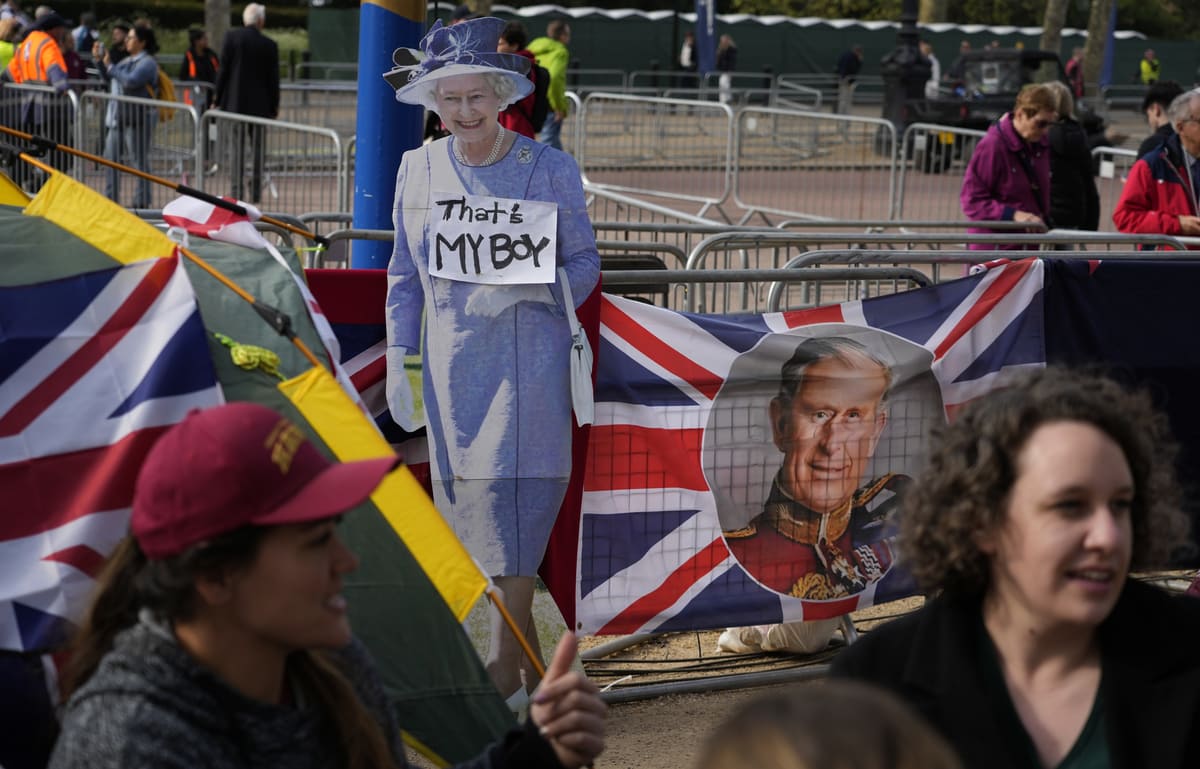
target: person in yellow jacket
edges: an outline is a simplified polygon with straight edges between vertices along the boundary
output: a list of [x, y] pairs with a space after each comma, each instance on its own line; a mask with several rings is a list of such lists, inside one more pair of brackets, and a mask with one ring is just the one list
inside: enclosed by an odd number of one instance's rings
[[1139, 65], [1140, 77], [1141, 83], [1145, 85], [1151, 85], [1155, 83], [1160, 79], [1161, 67], [1161, 62], [1157, 57], [1153, 49], [1147, 49]]
[[0, 70], [6, 70], [15, 53], [16, 47], [15, 39], [19, 30], [19, 23], [15, 17], [0, 19]]
[[550, 73], [550, 83], [547, 95], [551, 111], [540, 129], [538, 140], [558, 150], [562, 150], [561, 134], [562, 124], [569, 112], [569, 105], [566, 95], [566, 72], [569, 61], [569, 52], [567, 47], [571, 38], [570, 28], [565, 20], [556, 19], [549, 22], [546, 29], [546, 36], [538, 38], [529, 43], [527, 50], [533, 54], [538, 65], [545, 68]]

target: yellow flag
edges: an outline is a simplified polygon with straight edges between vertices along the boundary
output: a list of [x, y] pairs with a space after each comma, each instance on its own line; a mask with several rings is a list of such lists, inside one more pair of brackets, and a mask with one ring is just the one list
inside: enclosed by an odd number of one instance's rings
[[0, 171], [0, 205], [19, 207], [24, 207], [30, 200], [29, 196], [8, 176]]
[[[487, 587], [487, 579], [433, 505], [426, 492], [407, 468], [402, 467], [390, 474], [370, 498], [406, 545], [458, 620], [462, 622]], [[299, 376], [278, 384], [279, 389], [299, 411], [340, 461], [352, 461], [394, 454], [392, 448], [325, 368], [314, 368]]]
[[44, 217], [124, 265], [150, 258], [168, 257], [174, 253], [175, 244], [160, 230], [84, 185], [59, 172], [54, 172], [24, 209], [23, 214]]

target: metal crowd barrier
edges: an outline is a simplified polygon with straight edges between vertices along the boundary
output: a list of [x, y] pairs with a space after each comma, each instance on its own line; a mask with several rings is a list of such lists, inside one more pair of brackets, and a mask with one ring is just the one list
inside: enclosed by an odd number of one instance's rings
[[1100, 98], [1108, 110], [1115, 109], [1130, 109], [1136, 111], [1140, 108], [1149, 86], [1142, 84], [1135, 85], [1110, 85], [1100, 88]]
[[215, 97], [215, 84], [205, 81], [174, 81], [178, 101], [183, 101], [186, 93], [191, 99], [190, 104], [194, 106], [200, 104], [212, 107]]
[[780, 75], [775, 82], [776, 93], [772, 105], [783, 109], [817, 111], [821, 108], [824, 95], [821, 89], [805, 83], [799, 82], [793, 76], [785, 75]]
[[719, 206], [730, 194], [733, 112], [727, 105], [599, 92], [587, 95], [579, 120], [579, 130], [582, 134], [576, 157], [584, 177], [591, 183], [618, 192], [640, 192], [706, 206]]
[[733, 175], [734, 202], [748, 212], [739, 223], [746, 223], [754, 213], [787, 216], [798, 214], [821, 217], [885, 219], [892, 209], [892, 193], [895, 171], [893, 157], [896, 138], [892, 123], [880, 119], [747, 106], [737, 113]]
[[[348, 178], [342, 142], [335, 130], [214, 110], [210, 110], [203, 115], [197, 146], [202, 158], [201, 189], [212, 194], [232, 195], [248, 202], [295, 215], [313, 210], [334, 210], [344, 205]], [[255, 174], [256, 159], [261, 173]]]
[[695, 71], [670, 71], [653, 69], [631, 71], [628, 75], [626, 91], [632, 93], [655, 92], [650, 95], [664, 96], [665, 92], [677, 89], [685, 89], [700, 90], [702, 79]]
[[583, 96], [594, 91], [624, 91], [629, 85], [627, 72], [620, 69], [602, 69], [568, 68], [565, 74], [567, 88]]
[[356, 136], [352, 136], [346, 139], [343, 160], [346, 178], [344, 184], [343, 198], [340, 202], [338, 210], [350, 213], [353, 209], [353, 194], [356, 169]]
[[583, 104], [579, 95], [573, 91], [567, 91], [566, 95], [569, 105], [568, 119], [563, 124], [560, 137], [564, 150], [570, 153], [578, 160], [580, 154], [584, 131], [581, 125], [583, 110]]
[[[74, 91], [69, 89], [62, 93], [47, 85], [4, 83], [0, 90], [0, 124], [12, 128], [73, 146], [79, 147], [78, 122], [80, 111], [80, 96]], [[36, 190], [43, 176], [41, 172], [12, 155], [4, 160], [13, 164], [3, 169], [28, 191]], [[79, 162], [72, 157], [61, 152], [51, 152], [42, 160], [60, 171], [75, 175]]]
[[[589, 183], [585, 177], [583, 185], [590, 221], [615, 221], [630, 225], [644, 225], [713, 224], [712, 220], [705, 219], [700, 215], [689, 214], [665, 204], [661, 205], [646, 199], [607, 189], [602, 186]], [[701, 210], [701, 215], [708, 208], [706, 204]], [[680, 201], [667, 201], [675, 204]]]
[[311, 79], [316, 80], [356, 80], [358, 71], [358, 62], [301, 62], [296, 65], [296, 75], [299, 80]]
[[358, 90], [355, 82], [281, 83], [280, 106], [278, 120], [335, 130], [343, 140], [356, 134], [357, 102]]
[[960, 194], [966, 166], [984, 132], [923, 123], [912, 124], [905, 132], [897, 156], [898, 173], [893, 201], [892, 218], [945, 220], [961, 216]]
[[[132, 109], [143, 110], [152, 115], [154, 126], [146, 165], [139, 170], [183, 184], [193, 184], [200, 172], [200, 159], [196, 140], [199, 115], [195, 107], [181, 103], [112, 94], [101, 91], [87, 91], [80, 96], [81, 105], [75, 147], [138, 168], [137, 159], [127, 153], [134, 136], [132, 127], [119, 124], [120, 112]], [[105, 195], [110, 177], [116, 181], [115, 201], [126, 206], [134, 203], [137, 185], [142, 182], [130, 174], [118, 172], [88, 161], [79, 161], [75, 178]], [[173, 190], [156, 184], [149, 184], [149, 209], [160, 208], [178, 195]], [[115, 129], [109, 125], [108, 112], [114, 111], [119, 126]], [[164, 119], [164, 109], [170, 116]]]
[[[975, 263], [998, 257], [1024, 258], [1030, 251], [967, 250], [970, 245], [997, 247], [1004, 245], [1024, 246], [1040, 253], [1051, 251], [1056, 255], [1066, 255], [1054, 249], [1117, 246], [1117, 250], [1102, 251], [1105, 259], [1112, 253], [1136, 253], [1135, 249], [1153, 244], [1181, 249], [1187, 246], [1186, 240], [1164, 235], [1131, 235], [1112, 233], [1054, 232], [1030, 234], [890, 233], [802, 233], [761, 231], [757, 232], [727, 232], [711, 235], [700, 242], [689, 253], [686, 269], [701, 271], [711, 270], [779, 268], [787, 265], [810, 266], [820, 261], [795, 261], [816, 251], [841, 253], [888, 254], [895, 256], [891, 263], [911, 267], [932, 265], [929, 272], [934, 282], [963, 276], [961, 270], [947, 276], [941, 274], [938, 260], [928, 260], [928, 253], [939, 254], [940, 250], [916, 249], [921, 245], [972, 254], [971, 258]], [[740, 296], [699, 294], [691, 297], [688, 309], [700, 312], [750, 312], [756, 300], [750, 293]]]
[[1125, 182], [1132, 167], [1136, 161], [1136, 151], [1111, 147], [1097, 147], [1092, 150], [1093, 164], [1097, 171], [1096, 182], [1100, 200], [1101, 219], [1099, 224], [1100, 228], [1110, 230], [1114, 228], [1111, 215], [1120, 199]]

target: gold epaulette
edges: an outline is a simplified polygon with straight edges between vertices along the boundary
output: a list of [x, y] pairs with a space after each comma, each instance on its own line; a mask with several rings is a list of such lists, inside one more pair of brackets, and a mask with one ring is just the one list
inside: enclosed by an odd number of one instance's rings
[[853, 507], [859, 507], [863, 506], [869, 502], [877, 495], [896, 477], [897, 473], [887, 473], [879, 478], [870, 486], [861, 490], [854, 498]]
[[814, 572], [810, 572], [803, 575], [793, 586], [789, 592], [791, 596], [803, 599], [814, 600], [827, 600], [840, 597], [840, 593], [832, 588], [825, 574]]
[[750, 523], [745, 527], [732, 530], [723, 530], [723, 535], [725, 539], [739, 539], [752, 537], [757, 534], [757, 527], [755, 523]]

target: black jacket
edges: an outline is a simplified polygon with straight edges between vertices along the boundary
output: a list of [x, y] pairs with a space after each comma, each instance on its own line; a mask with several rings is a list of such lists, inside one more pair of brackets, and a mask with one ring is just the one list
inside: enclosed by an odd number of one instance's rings
[[1077, 121], [1068, 118], [1052, 125], [1049, 130], [1049, 141], [1051, 156], [1051, 217], [1055, 227], [1094, 231], [1098, 229], [1099, 219], [1099, 200], [1086, 131]]
[[[1161, 590], [1130, 580], [1113, 611], [1099, 629], [1106, 731], [1113, 769], [1180, 769], [1196, 767], [1200, 754], [1200, 601], [1190, 597], [1172, 597]], [[981, 631], [981, 597], [950, 599], [936, 598], [916, 612], [873, 631], [839, 655], [833, 664], [834, 674], [861, 679], [894, 691], [951, 742], [969, 769], [1011, 769], [1022, 766], [1025, 756], [996, 725], [1002, 722], [998, 705], [987, 698], [978, 659]]]
[[243, 27], [228, 32], [224, 39], [216, 88], [216, 103], [220, 109], [247, 115], [272, 118], [278, 116], [280, 96], [278, 46], [255, 27]]
[[1140, 159], [1151, 151], [1162, 145], [1175, 132], [1172, 124], [1168, 122], [1160, 127], [1140, 144], [1137, 153], [1137, 159]]

